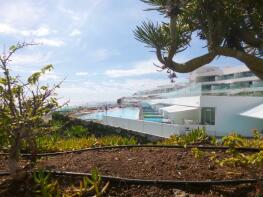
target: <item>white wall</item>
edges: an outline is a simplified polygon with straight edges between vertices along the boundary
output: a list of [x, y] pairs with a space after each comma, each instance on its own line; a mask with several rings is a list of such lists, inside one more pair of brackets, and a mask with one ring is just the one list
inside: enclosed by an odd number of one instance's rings
[[[182, 134], [186, 132], [186, 130], [192, 130], [192, 129], [200, 127], [200, 125], [186, 125], [168, 124], [160, 123], [150, 122], [139, 120], [135, 120], [122, 118], [114, 117], [104, 116], [102, 123], [110, 126], [117, 127], [118, 127], [143, 133], [145, 133], [151, 135], [162, 137], [168, 137], [175, 134], [177, 135]], [[214, 127], [209, 125], [205, 127], [209, 134], [214, 135]]]
[[199, 109], [195, 109], [195, 110], [182, 111], [178, 112], [170, 113], [167, 114], [168, 118], [172, 121], [173, 124], [184, 124], [184, 120], [190, 120], [199, 121], [200, 123], [200, 118], [199, 113], [200, 115], [200, 111]]
[[255, 129], [263, 130], [263, 120], [259, 119], [246, 117], [239, 115], [239, 114], [248, 110], [258, 105], [263, 103], [263, 97], [233, 96], [201, 96], [201, 107], [215, 107], [215, 121], [216, 135], [221, 136], [226, 135], [232, 131], [235, 131], [243, 135], [247, 136], [251, 136], [252, 132], [250, 130]]

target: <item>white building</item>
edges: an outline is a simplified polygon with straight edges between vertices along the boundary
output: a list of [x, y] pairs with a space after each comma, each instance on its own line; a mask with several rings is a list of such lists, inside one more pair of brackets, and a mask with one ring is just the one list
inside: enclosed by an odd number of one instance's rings
[[[231, 132], [234, 131], [246, 136], [251, 136], [252, 132], [250, 131], [253, 129], [263, 130], [263, 97], [225, 96], [196, 96], [194, 97], [183, 97], [171, 99], [155, 100], [149, 101], [152, 107], [164, 115], [164, 118], [171, 120], [172, 124], [180, 125], [184, 125], [186, 130], [190, 127], [194, 125], [198, 127], [207, 127], [208, 132], [213, 135], [220, 136], [226, 135]], [[171, 105], [167, 107], [162, 107], [161, 104]]]
[[[151, 118], [158, 117], [160, 119], [161, 114], [166, 121], [168, 119], [172, 126], [167, 134], [163, 128], [159, 136], [168, 136], [173, 132], [178, 134], [197, 127], [205, 127], [210, 134], [218, 136], [222, 136], [234, 131], [246, 136], [251, 136], [254, 128], [263, 131], [263, 82], [245, 67], [241, 67], [230, 67], [221, 69], [214, 67], [203, 67], [190, 74], [189, 83], [185, 85], [175, 85], [159, 87], [151, 90], [147, 90], [135, 93], [132, 97], [138, 99], [142, 96], [141, 103], [142, 108], [147, 109], [147, 116]], [[162, 128], [165, 126], [147, 122], [142, 128], [143, 132], [150, 132], [145, 129], [145, 125], [152, 130], [156, 127]], [[154, 129], [155, 135], [158, 135], [158, 129]], [[156, 112], [160, 114], [157, 117]], [[151, 109], [153, 113], [151, 117]], [[159, 124], [163, 124], [161, 120]], [[141, 122], [137, 124], [145, 124]], [[131, 124], [136, 124], [136, 121]]]

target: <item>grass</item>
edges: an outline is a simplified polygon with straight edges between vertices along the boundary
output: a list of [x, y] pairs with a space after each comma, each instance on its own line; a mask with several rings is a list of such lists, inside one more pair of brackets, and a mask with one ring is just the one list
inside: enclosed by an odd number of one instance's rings
[[[49, 152], [66, 151], [75, 150], [93, 147], [109, 146], [118, 145], [130, 145], [137, 144], [137, 140], [133, 137], [129, 138], [113, 135], [111, 136], [107, 136], [96, 138], [95, 136], [83, 137], [73, 137], [67, 138], [61, 137], [47, 136], [38, 138], [37, 141], [38, 152]], [[24, 145], [24, 151], [28, 152], [26, 144]]]

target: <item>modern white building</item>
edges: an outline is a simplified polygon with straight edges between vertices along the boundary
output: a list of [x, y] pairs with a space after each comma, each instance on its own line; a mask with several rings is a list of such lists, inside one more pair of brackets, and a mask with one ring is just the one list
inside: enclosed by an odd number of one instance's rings
[[[263, 131], [263, 82], [245, 67], [241, 67], [229, 67], [221, 69], [214, 67], [205, 67], [197, 70], [189, 75], [189, 83], [181, 85], [173, 85], [160, 87], [135, 93], [131, 98], [135, 99], [141, 103], [142, 108], [145, 112], [144, 118], [158, 122], [153, 119], [160, 120], [159, 124], [163, 124], [162, 118], [173, 125], [174, 133], [178, 133], [175, 129], [180, 129], [179, 133], [189, 130], [198, 127], [205, 127], [210, 134], [218, 136], [222, 136], [234, 131], [246, 136], [251, 136], [254, 128]], [[164, 130], [162, 130], [162, 135], [168, 137]], [[173, 131], [169, 130], [169, 136]]]
[[[152, 106], [155, 110], [159, 111], [163, 115], [165, 119], [170, 119], [172, 124], [180, 125], [184, 125], [186, 131], [188, 128], [192, 128], [191, 125], [199, 125], [199, 127], [207, 127], [211, 135], [221, 136], [226, 135], [231, 132], [234, 131], [246, 136], [250, 136], [252, 134], [251, 130], [254, 129], [263, 130], [263, 97], [239, 96], [196, 96], [192, 97], [181, 97], [170, 99], [163, 99], [163, 102], [161, 99], [149, 101], [144, 101]], [[166, 105], [166, 107], [162, 106]]]

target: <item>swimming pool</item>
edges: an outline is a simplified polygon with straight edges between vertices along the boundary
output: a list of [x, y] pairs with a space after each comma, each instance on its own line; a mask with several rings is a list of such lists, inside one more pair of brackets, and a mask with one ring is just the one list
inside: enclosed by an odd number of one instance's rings
[[158, 118], [160, 117], [156, 118], [148, 118], [144, 117], [144, 121], [155, 122], [162, 123], [163, 119], [164, 118]]
[[125, 108], [116, 108], [108, 110], [107, 113], [105, 111], [101, 112], [97, 112], [81, 116], [78, 118], [85, 120], [102, 120], [104, 116], [117, 117], [121, 118], [134, 119], [139, 119], [139, 114], [140, 110], [141, 109], [132, 107], [129, 107]]

